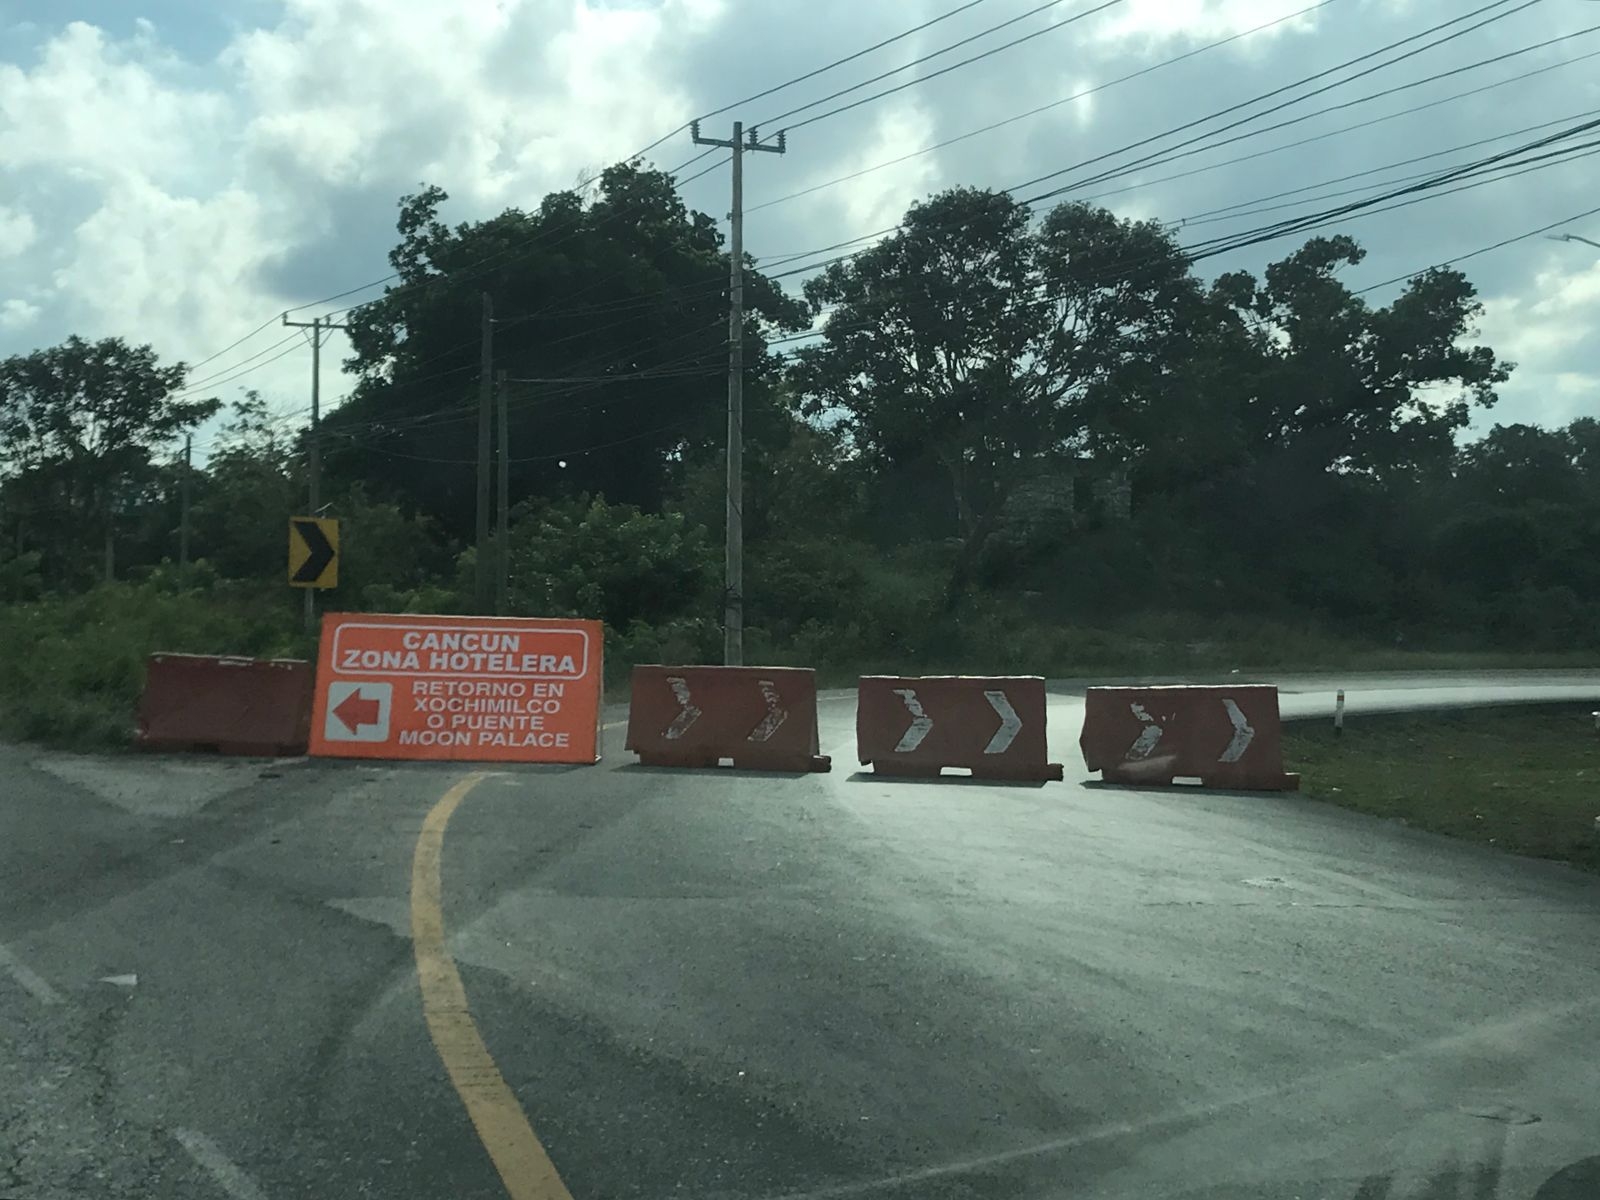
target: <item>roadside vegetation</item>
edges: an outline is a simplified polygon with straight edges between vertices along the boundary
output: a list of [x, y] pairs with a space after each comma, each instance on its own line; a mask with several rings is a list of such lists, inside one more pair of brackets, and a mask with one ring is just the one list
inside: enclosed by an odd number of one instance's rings
[[1345, 735], [1336, 739], [1329, 723], [1294, 722], [1285, 727], [1285, 760], [1302, 775], [1302, 788], [1309, 796], [1375, 816], [1400, 820], [1417, 828], [1480, 842], [1508, 852], [1563, 861], [1590, 871], [1600, 871], [1600, 740], [1587, 707], [1564, 705], [1466, 710], [1452, 713], [1374, 715], [1348, 721]]
[[[1425, 269], [1381, 303], [1343, 282], [1363, 251], [1347, 236], [1314, 237], [1263, 271], [1205, 277], [1203, 261], [1160, 226], [1069, 203], [1036, 222], [1007, 195], [958, 187], [912, 207], [895, 235], [816, 271], [796, 297], [752, 263], [746, 279], [746, 660], [815, 666], [833, 684], [865, 669], [1169, 677], [1231, 670], [1586, 664], [1600, 646], [1600, 422], [1583, 418], [1560, 430], [1503, 425], [1468, 443], [1462, 433], [1513, 368], [1473, 338], [1480, 303], [1461, 271]], [[510, 456], [509, 611], [603, 618], [613, 683], [637, 661], [716, 661], [721, 647], [726, 253], [714, 219], [684, 207], [667, 175], [633, 163], [608, 170], [594, 194], [552, 193], [535, 209], [449, 226], [438, 187], [401, 198], [393, 285], [349, 314], [351, 395], [322, 424], [322, 496], [344, 532], [340, 587], [325, 608], [401, 612], [478, 612], [474, 537], [479, 320], [485, 291], [495, 302], [495, 367], [507, 371]], [[153, 650], [305, 655], [315, 649], [285, 578], [286, 519], [303, 509], [309, 451], [300, 398], [256, 395], [224, 361], [191, 370], [119, 339], [73, 340], [0, 361], [0, 734], [89, 745], [126, 738], [144, 657]]]

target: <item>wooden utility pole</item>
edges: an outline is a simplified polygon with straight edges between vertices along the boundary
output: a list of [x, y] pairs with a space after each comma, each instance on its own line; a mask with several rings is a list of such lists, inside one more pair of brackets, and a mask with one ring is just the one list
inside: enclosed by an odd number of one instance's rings
[[[317, 316], [311, 322], [291, 321], [286, 313], [282, 319], [285, 326], [311, 330], [309, 338], [312, 349], [311, 421], [308, 438], [308, 516], [320, 516], [320, 480], [321, 466], [320, 443], [320, 350], [325, 340], [325, 335], [336, 329], [347, 329], [348, 325]], [[315, 629], [315, 590], [307, 587], [304, 591], [305, 627], [308, 633]]]
[[510, 551], [509, 546], [509, 439], [507, 413], [508, 407], [508, 391], [507, 372], [501, 369], [497, 374], [497, 422], [498, 432], [496, 504], [498, 519], [497, 555], [495, 589], [495, 614], [502, 616], [507, 615], [508, 604]]
[[489, 613], [492, 603], [492, 593], [489, 554], [491, 481], [491, 417], [493, 386], [493, 306], [490, 294], [483, 291], [481, 298], [480, 366], [477, 463], [475, 603], [478, 613]]
[[114, 531], [117, 480], [113, 479], [108, 490], [105, 518], [103, 553], [103, 581], [108, 584], [115, 580], [115, 566]]
[[730, 140], [701, 137], [698, 120], [690, 124], [693, 143], [731, 149], [732, 199], [730, 211], [729, 362], [727, 417], [727, 449], [724, 665], [743, 665], [743, 543], [742, 520], [743, 246], [742, 154], [747, 150], [784, 154], [787, 140], [781, 131], [775, 144], [762, 145], [754, 128], [745, 133], [741, 122], [734, 121]]
[[181, 568], [186, 568], [189, 562], [190, 532], [191, 475], [192, 463], [192, 433], [187, 433], [185, 440], [183, 468], [180, 483], [180, 533], [179, 562]]

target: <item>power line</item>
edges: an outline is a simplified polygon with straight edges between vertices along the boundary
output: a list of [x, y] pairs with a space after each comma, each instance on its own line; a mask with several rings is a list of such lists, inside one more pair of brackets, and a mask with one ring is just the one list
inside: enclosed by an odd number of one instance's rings
[[[698, 119], [703, 121], [713, 116], [719, 115], [818, 76], [830, 70], [856, 60], [870, 53], [886, 47], [951, 18], [976, 6], [986, 0], [968, 0], [968, 2], [931, 19], [847, 56], [833, 61], [819, 68], [709, 112], [701, 114]], [[682, 132], [688, 125], [684, 125], [674, 132]], [[1054, 4], [1062, 0], [1052, 0]], [[867, 85], [858, 83], [857, 87]], [[956, 43], [958, 46], [965, 43]], [[1004, 25], [993, 27], [1000, 28]]]
[[[1256, 216], [1310, 202], [1319, 202], [1390, 186], [1394, 184], [1429, 177], [1429, 172], [1420, 172], [1377, 183], [1329, 192], [1290, 203], [1274, 205], [1190, 221], [1177, 227], [1184, 228]], [[1494, 175], [1481, 181], [1486, 183], [1514, 177], [1548, 166], [1559, 165], [1556, 161], [1541, 161], [1547, 159], [1565, 161], [1569, 159], [1590, 157], [1587, 153], [1577, 153], [1600, 145], [1600, 142], [1588, 142], [1540, 156], [1530, 165], [1516, 164], [1493, 168]], [[1467, 187], [1443, 190], [1437, 195], [1450, 195]], [[1521, 166], [1520, 170], [1511, 170], [1511, 166]]]
[[[675, 180], [677, 187], [683, 187], [727, 165], [731, 160], [731, 156], [719, 159], [700, 171], [682, 180]], [[696, 156], [690, 162], [698, 161], [715, 152], [715, 148]]]
[[[1384, 95], [1392, 94], [1396, 91], [1411, 87], [1419, 86], [1423, 83], [1430, 82], [1446, 75], [1455, 74], [1507, 58], [1512, 57], [1518, 54], [1526, 53], [1539, 48], [1588, 33], [1594, 32], [1594, 29], [1584, 30], [1532, 46], [1500, 56], [1477, 63], [1473, 64], [1423, 80], [1394, 89], [1390, 89], [1386, 92], [1382, 92], [1340, 105], [1336, 105], [1326, 109], [1318, 110], [1318, 113], [1309, 114], [1305, 117], [1299, 118], [1295, 121], [1286, 122], [1273, 126], [1268, 129], [1257, 130], [1242, 136], [1254, 136], [1258, 133], [1262, 133], [1269, 132], [1273, 129], [1282, 128], [1286, 125], [1295, 123], [1299, 120], [1309, 119], [1309, 116], [1313, 116], [1318, 115], [1323, 112], [1332, 111], [1339, 108], [1349, 107], [1353, 104], [1366, 102]], [[180, 395], [193, 395], [200, 391], [220, 386], [232, 382], [266, 366], [284, 356], [281, 354], [261, 362], [255, 362], [273, 350], [283, 345], [282, 340], [269, 347], [264, 351], [258, 353], [232, 366], [205, 378], [186, 385], [184, 392]], [[513, 247], [485, 257], [456, 270], [450, 273], [453, 282], [459, 282], [460, 279], [469, 276], [474, 272], [480, 270], [493, 263], [504, 259], [510, 255], [516, 253], [519, 247]], [[836, 243], [830, 247], [824, 247], [816, 251], [809, 252], [809, 254], [791, 256], [791, 258], [778, 260], [778, 263], [772, 265], [781, 265], [781, 263], [816, 254], [824, 253], [830, 249], [838, 248], [849, 245], [855, 242], [863, 241], [889, 233], [900, 227], [898, 226], [872, 234], [864, 235], [857, 238], [847, 240], [846, 242]], [[557, 234], [563, 232], [563, 228], [555, 228], [551, 229], [542, 229], [536, 232], [534, 236], [525, 240], [522, 245], [529, 247], [533, 247], [548, 241]], [[1553, 64], [1550, 66], [1542, 68], [1532, 72], [1528, 72], [1521, 76], [1517, 76], [1507, 80], [1498, 82], [1481, 89], [1475, 89], [1458, 95], [1469, 95], [1476, 91], [1483, 91], [1495, 87], [1501, 86], [1505, 83], [1511, 82], [1516, 79], [1523, 78], [1529, 75], [1541, 73], [1542, 71], [1554, 69], [1560, 66], [1569, 65], [1571, 61], [1581, 61], [1581, 59], [1575, 59], [1565, 63]], [[1114, 178], [1116, 173], [1131, 173], [1132, 170], [1142, 165], [1156, 165], [1152, 162], [1136, 163], [1126, 165], [1118, 170], [1118, 172], [1104, 173], [1096, 179], [1105, 179]], [[235, 342], [232, 346], [228, 347], [207, 359], [201, 362], [209, 362], [241, 344], [245, 341], [254, 336], [267, 326], [263, 326]], [[356, 288], [339, 294], [336, 296], [326, 298], [322, 301], [311, 302], [307, 304], [298, 306], [287, 311], [297, 311], [315, 305], [313, 304], [324, 303], [328, 300], [334, 299], [353, 294], [358, 291], [365, 290], [362, 288]], [[1383, 48], [1385, 50], [1394, 48], [1394, 46], [1402, 45], [1409, 41], [1413, 41], [1428, 34], [1456, 22], [1445, 22], [1443, 25], [1435, 27], [1397, 43], [1393, 43], [1391, 46]], [[405, 285], [407, 288], [412, 287], [425, 286], [434, 282], [442, 279], [443, 275], [430, 275], [420, 279], [414, 280]], [[1220, 145], [1229, 144], [1233, 141], [1242, 140], [1239, 138], [1235, 138], [1221, 143], [1216, 143], [1194, 149], [1185, 154], [1178, 154], [1173, 157], [1187, 157], [1191, 154], [1215, 148]], [[1026, 202], [1032, 204], [1038, 203], [1045, 199], [1061, 194], [1068, 189], [1064, 187], [1055, 189], [1040, 196], [1035, 197]], [[772, 278], [781, 278], [803, 273], [809, 270], [815, 270], [826, 264], [818, 263], [813, 266], [783, 273], [779, 275], [769, 276]], [[1114, 151], [1107, 155], [1101, 156], [1101, 158], [1110, 157], [1116, 154], [1122, 153], [1126, 150], [1135, 148], [1140, 145], [1146, 144], [1150, 140], [1155, 140], [1154, 139], [1148, 139], [1144, 142], [1135, 143], [1131, 146], [1125, 147], [1120, 151]], [[1466, 17], [1456, 18], [1456, 21], [1464, 20], [1483, 12], [1490, 8], [1496, 7], [1496, 5], [1490, 5], [1485, 8], [1480, 8], [1473, 13], [1469, 13]], [[1303, 80], [1296, 84], [1287, 85], [1291, 88], [1320, 77], [1330, 72], [1324, 72], [1320, 75], [1311, 77], [1307, 80]], [[1383, 50], [1380, 50], [1352, 61], [1357, 62], [1383, 52]], [[1076, 167], [1068, 167], [1053, 174], [1061, 174], [1076, 169]], [[1390, 114], [1389, 116], [1378, 118], [1378, 121], [1386, 120], [1402, 114]], [[386, 277], [382, 280], [376, 282], [385, 282], [390, 279], [397, 278], [398, 273]], [[1446, 101], [1436, 101], [1426, 105], [1418, 106], [1418, 108], [1424, 108]], [[1163, 155], [1179, 148], [1170, 146], [1167, 150], [1161, 152]], [[1500, 19], [1505, 16], [1512, 15], [1512, 13], [1503, 13], [1498, 16], [1490, 19]], [[1098, 181], [1095, 179], [1081, 182], [1072, 186], [1081, 186], [1086, 182], [1093, 182]], [[1511, 12], [1520, 11], [1528, 5], [1524, 4]], [[1266, 113], [1259, 113], [1252, 117], [1247, 119], [1252, 120]], [[446, 375], [455, 373], [454, 371], [447, 371], [439, 374]], [[1212, 137], [1215, 133], [1223, 131], [1217, 130], [1205, 136]], [[404, 289], [395, 289], [392, 295], [397, 294]], [[1423, 47], [1418, 50], [1411, 53], [1418, 53], [1422, 49], [1426, 49], [1429, 47]], [[1259, 152], [1262, 154], [1274, 152], [1276, 150]], [[1077, 167], [1088, 165], [1081, 162]], [[1275, 92], [1266, 94], [1269, 96], [1279, 93]], [[1100, 161], [1100, 159], [1089, 160], [1089, 162]], [[461, 271], [465, 271], [468, 275], [461, 275]], [[1202, 168], [1202, 170], [1213, 169], [1212, 167]], [[1254, 103], [1256, 101], [1248, 101], [1244, 104]], [[1501, 4], [1507, 2], [1507, 0], [1500, 0]], [[1305, 141], [1312, 141], [1318, 139], [1305, 139]], [[570, 224], [576, 225], [579, 222], [575, 221]], [[1257, 97], [1257, 101], [1266, 97]], [[1362, 126], [1353, 126], [1349, 128], [1358, 128]], [[1039, 177], [1043, 179], [1049, 178], [1049, 176]], [[255, 366], [247, 366], [251, 363], [255, 363]], [[1341, 68], [1331, 68], [1330, 70], [1337, 70]], [[1470, 32], [1470, 30], [1465, 30], [1461, 33]], [[1350, 82], [1348, 79], [1339, 82]], [[1298, 144], [1304, 144], [1303, 143], [1291, 143], [1291, 145]], [[1222, 111], [1226, 112], [1234, 110], [1231, 109]], [[1288, 88], [1277, 90], [1280, 92]], [[1221, 114], [1212, 114], [1213, 117]], [[1304, 99], [1308, 97], [1301, 97], [1298, 99]], [[1322, 137], [1331, 135], [1318, 135]], [[1165, 161], [1172, 161], [1172, 159], [1166, 159]], [[1582, 57], [1590, 57], [1588, 54]], [[1168, 131], [1169, 134], [1176, 131]], [[1158, 135], [1158, 138], [1166, 135]], [[1257, 157], [1257, 155], [1245, 157]], [[1362, 74], [1371, 73], [1369, 72], [1363, 72]], [[1079, 15], [1090, 15], [1088, 13]], [[1376, 123], [1376, 122], [1365, 123], [1367, 124]], [[1028, 186], [1026, 184], [1017, 186]], [[443, 357], [443, 355], [438, 355], [437, 357]], [[1354, 77], [1359, 79], [1359, 75]], [[1348, 63], [1343, 65], [1351, 65]], [[1188, 128], [1186, 126], [1180, 128]], [[1440, 43], [1433, 43], [1436, 45]]]
[[[1142, 166], [1161, 165], [1301, 123], [1320, 115], [1349, 108], [1488, 65], [1503, 61], [1577, 37], [1600, 31], [1598, 25], [1423, 78], [1331, 106], [1259, 129], [1247, 131], [1229, 138], [1173, 153], [1189, 143], [1183, 143], [1142, 159], [1041, 194], [1035, 200], [1050, 198], [1072, 189], [1127, 175]], [[1076, 168], [1067, 168], [1052, 174], [1058, 175]]]
[[[698, 414], [681, 415], [663, 426], [650, 428], [615, 440], [536, 456], [513, 457], [506, 461], [513, 464], [571, 459], [675, 430], [691, 423]], [[352, 444], [361, 446], [372, 453], [405, 460], [440, 465], [460, 466], [473, 465], [476, 460], [419, 455], [371, 445], [356, 438], [349, 438]]]
[[967, 37], [920, 56], [872, 77], [753, 124], [751, 128], [774, 125], [790, 117], [824, 104], [903, 72], [1018, 23], [1065, 2], [1065, 0], [1047, 0], [1034, 8], [977, 32]]
[[[1452, 75], [1475, 69], [1557, 43], [1581, 36], [1600, 30], [1600, 25], [1525, 47], [1444, 72], [1426, 79], [1412, 82], [1325, 107], [1289, 120], [1258, 129], [1246, 131], [1225, 140], [1184, 150], [1179, 147], [1169, 147], [1159, 153], [1166, 154], [1172, 151], [1179, 151], [1166, 158], [1162, 158], [1158, 155], [1150, 156], [1150, 161], [1139, 160], [1099, 174], [1048, 190], [1040, 194], [1020, 201], [1021, 203], [1032, 206], [1083, 187], [1131, 173], [1142, 167], [1153, 166], [1202, 153], [1296, 124], [1330, 112], [1338, 111], [1375, 100], [1429, 82]], [[1002, 189], [1007, 192], [1015, 192], [1030, 185], [1124, 153], [1130, 150], [1220, 116], [1310, 82], [1329, 73], [1325, 71], [1273, 90], [1251, 99], [1218, 111], [1176, 128], [1105, 153], [1039, 177]], [[801, 258], [811, 257], [847, 247], [860, 242], [881, 238], [903, 229], [903, 223], [828, 245], [813, 251], [768, 263], [768, 267], [783, 265]], [[1479, 89], [1472, 90], [1421, 105], [1412, 110], [1407, 110], [1378, 118], [1365, 124], [1373, 124], [1400, 116], [1412, 111], [1418, 111], [1472, 94], [1476, 91], [1484, 91], [1555, 68], [1546, 67], [1504, 80]], [[769, 278], [777, 279], [786, 278], [816, 270], [851, 257], [851, 254], [844, 254], [788, 271], [769, 274]], [[1337, 70], [1408, 42], [1437, 31], [1445, 26], [1435, 26], [1418, 34], [1347, 62], [1329, 70]], [[1249, 157], [1259, 157], [1284, 149], [1314, 141], [1343, 132], [1364, 127], [1366, 125], [1354, 125], [1342, 130], [1337, 130], [1268, 150]], [[1324, 88], [1317, 93], [1310, 93], [1298, 99], [1305, 99], [1328, 89]], [[1203, 136], [1209, 137], [1224, 130], [1215, 130]], [[1268, 114], [1264, 112], [1255, 115], [1260, 117]], [[1195, 173], [1212, 167], [1197, 169]], [[1178, 178], [1183, 176], [1174, 175], [1170, 178]], [[1101, 196], [1114, 193], [1100, 193]], [[1241, 158], [1232, 161], [1245, 161]], [[1353, 75], [1352, 79], [1361, 77]], [[1352, 81], [1348, 79], [1339, 83]], [[1499, 0], [1501, 4], [1507, 0]], [[1213, 164], [1217, 166], [1226, 164]]]
[[[1600, 127], [1600, 119], [1585, 122], [1511, 149], [1444, 172], [1427, 180], [1377, 196], [1339, 206], [1331, 210], [1275, 223], [1242, 239], [1230, 238], [1215, 239], [1201, 252], [1187, 251], [1193, 260], [1301, 232], [1311, 224], [1356, 215], [1384, 201], [1437, 188], [1460, 178], [1468, 178], [1488, 167]], [[1583, 147], [1568, 147], [1571, 152]]]
[[263, 368], [295, 351], [295, 345], [289, 345], [278, 353], [253, 366], [244, 367], [249, 363], [288, 343], [300, 341], [300, 336], [296, 333], [278, 341], [265, 349], [218, 374], [196, 383], [186, 384], [184, 390], [171, 397], [177, 400], [188, 399], [201, 392], [209, 392]]
[[192, 371], [211, 362], [241, 345], [263, 331], [277, 323], [278, 317], [274, 316], [256, 327], [224, 348], [192, 364], [186, 364], [187, 368]]
[[[1293, 206], [1304, 201], [1294, 201], [1287, 204], [1267, 207], [1255, 207], [1270, 201], [1317, 191], [1331, 185], [1386, 172], [1402, 167], [1508, 139], [1541, 129], [1600, 114], [1600, 108], [1562, 117], [1494, 135], [1489, 137], [1374, 167], [1246, 201], [1241, 201], [1177, 218], [1167, 224], [1177, 228], [1185, 228], [1198, 224], [1231, 219]], [[1317, 198], [1327, 198], [1385, 186], [1398, 182], [1426, 177], [1430, 172], [1420, 172], [1414, 175], [1368, 184], [1341, 192], [1329, 193]]]
[[[1232, 105], [1120, 148], [1022, 182], [1009, 190], [1020, 190], [1184, 132], [1308, 84], [1434, 34], [1496, 8], [1501, 8], [1509, 0], [1492, 0], [1492, 3], [1321, 71], [1305, 78]], [[1496, 14], [1475, 25], [1451, 33], [1382, 62], [1266, 109], [1242, 117], [1236, 121], [1148, 155], [1146, 159], [1165, 155], [1257, 120], [1417, 56], [1537, 4], [1541, 0], [1524, 0], [1517, 8]], [[1368, 96], [1352, 103], [1361, 103], [1498, 61], [1512, 54], [1485, 60]], [[1143, 164], [1144, 160], [1136, 160], [1116, 168], [1121, 174]], [[1540, 46], [1533, 46], [1513, 53], [1525, 53]], [[1100, 182], [1100, 176], [1078, 184]], [[1304, 115], [1294, 121], [1310, 119]]]
[[[602, 382], [568, 386], [558, 391], [549, 390], [535, 400], [551, 399], [583, 391], [612, 382], [646, 382], [657, 377], [671, 377], [667, 373], [685, 364], [702, 362], [709, 348], [713, 352], [720, 352], [723, 347], [719, 344], [714, 347], [703, 347], [632, 374], [631, 380], [619, 374], [590, 377]], [[475, 418], [476, 404], [469, 406], [389, 421], [373, 420], [357, 423], [357, 427], [375, 428], [381, 425], [387, 433], [397, 434], [458, 423]], [[659, 351], [692, 339], [703, 337], [722, 324], [720, 318], [715, 324], [688, 331], [653, 348]], [[708, 373], [721, 374], [723, 369], [706, 366]], [[592, 356], [586, 361], [599, 362], [602, 356]]]
[[1518, 242], [1536, 237], [1565, 225], [1600, 214], [1600, 205], [1525, 232], [1453, 257], [1425, 268], [1369, 285], [1355, 292], [1357, 296], [1397, 283], [1409, 281], [1428, 271], [1446, 268]]
[[1323, 8], [1337, 0], [1319, 0], [1307, 7], [1095, 86], [909, 153], [747, 208], [747, 213], [781, 204], [910, 160], [995, 130], [1130, 81]]
[[[1046, 27], [909, 81], [815, 115], [786, 126], [779, 132], [790, 132], [854, 109], [915, 86], [920, 85], [1044, 35], [1061, 29], [1123, 3], [1125, 0], [1105, 0], [1097, 6]], [[774, 118], [761, 124], [770, 124], [783, 118]], [[1051, 0], [1049, 4], [1040, 7], [1048, 7], [1060, 0]], [[1032, 15], [1037, 9], [1023, 16]]]
[[[902, 40], [987, 1], [985, 0], [968, 0], [964, 4], [849, 55], [832, 61], [810, 71], [713, 110], [700, 114], [694, 120], [703, 121], [806, 81]], [[690, 128], [691, 122], [686, 122], [647, 146], [634, 157], [639, 157]], [[702, 154], [682, 165], [686, 166], [706, 156]], [[681, 166], [668, 173], [674, 174]]]
[[1469, 89], [1353, 124], [1261, 150], [1118, 188], [1095, 193], [1081, 198], [1086, 201], [1098, 200], [1157, 184], [1176, 181], [1312, 144], [1347, 133], [1357, 131], [1493, 90], [1551, 71], [1561, 69], [1600, 55], [1600, 49], [1588, 53], [1521, 73], [1475, 88]]
[[[968, 0], [964, 4], [867, 47], [808, 72], [702, 115], [701, 119], [721, 113], [803, 82], [902, 40], [987, 1]], [[392, 272], [382, 277], [328, 296], [291, 307], [269, 319], [228, 346], [190, 366], [203, 366], [227, 353], [273, 325], [280, 317], [347, 298], [390, 282], [401, 277], [400, 272]], [[650, 151], [688, 128], [686, 122], [620, 161], [631, 162], [640, 159]], [[574, 189], [580, 191], [600, 178], [601, 173], [581, 179]], [[495, 260], [499, 255], [492, 255], [467, 266], [467, 271]], [[328, 315], [338, 316], [347, 309]]]
[[[1382, 195], [1231, 235], [1179, 248], [1185, 260], [1190, 263], [1340, 221], [1388, 211], [1509, 178], [1519, 174], [1589, 156], [1600, 150], [1600, 140], [1583, 143], [1519, 163], [1512, 160], [1531, 151], [1600, 127], [1600, 119], [1582, 123], [1545, 138], [1431, 176], [1427, 182], [1394, 189]], [[874, 321], [865, 320], [838, 327], [833, 323], [769, 341], [768, 345], [777, 345], [835, 332], [849, 333], [873, 327]], [[1148, 257], [1110, 264], [1108, 270], [1136, 269], [1153, 261]], [[1054, 302], [1062, 297], [1048, 294], [1048, 285], [1040, 284], [1046, 294], [1018, 303]], [[1444, 185], [1457, 180], [1475, 180], [1445, 190]], [[1400, 202], [1379, 208], [1392, 199]], [[1522, 170], [1510, 170], [1531, 163]]]

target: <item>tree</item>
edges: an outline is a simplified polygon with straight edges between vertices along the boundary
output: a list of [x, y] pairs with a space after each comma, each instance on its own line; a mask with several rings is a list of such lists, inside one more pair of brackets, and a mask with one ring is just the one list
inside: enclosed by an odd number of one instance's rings
[[1547, 430], [1524, 424], [1496, 425], [1487, 435], [1461, 449], [1458, 476], [1463, 489], [1475, 499], [1516, 507], [1532, 503], [1571, 504], [1583, 496], [1586, 484], [1581, 466], [1582, 441], [1569, 430]]
[[1243, 271], [1219, 279], [1214, 294], [1230, 302], [1235, 320], [1248, 325], [1255, 361], [1241, 374], [1250, 384], [1238, 414], [1254, 451], [1287, 450], [1306, 468], [1384, 474], [1446, 464], [1454, 452], [1454, 436], [1469, 423], [1471, 406], [1490, 407], [1496, 402], [1495, 385], [1508, 379], [1512, 368], [1486, 346], [1465, 344], [1482, 309], [1473, 286], [1460, 271], [1440, 267], [1418, 274], [1388, 307], [1374, 309], [1336, 277], [1339, 266], [1360, 264], [1366, 253], [1349, 237], [1312, 238], [1299, 251], [1268, 267], [1262, 284]]
[[1125, 460], [1154, 434], [1150, 411], [1171, 393], [1162, 380], [1181, 351], [1186, 315], [1201, 299], [1178, 248], [1154, 223], [1125, 221], [1087, 205], [1062, 205], [1031, 233], [1029, 208], [1002, 193], [956, 188], [911, 207], [899, 232], [810, 281], [805, 294], [816, 309], [830, 307], [823, 343], [801, 351], [795, 379], [809, 416], [838, 415], [856, 448], [879, 468], [930, 460], [946, 474], [961, 550], [954, 576], [961, 583], [1016, 487], [1050, 463], [1090, 453]]
[[232, 418], [222, 426], [215, 450], [195, 480], [191, 518], [193, 555], [208, 560], [224, 577], [280, 580], [284, 571], [285, 527], [301, 501], [292, 442], [270, 415], [261, 396], [253, 391], [232, 405]]
[[115, 337], [91, 343], [73, 335], [62, 345], [0, 360], [0, 472], [4, 477], [6, 508], [21, 526], [16, 542], [42, 551], [46, 576], [57, 583], [85, 575], [89, 568], [92, 545], [102, 540], [109, 555], [114, 517], [151, 480], [155, 450], [218, 411], [219, 400], [183, 398], [181, 392], [187, 369], [182, 363], [162, 367], [150, 345], [134, 347]]
[[520, 508], [510, 529], [510, 602], [513, 613], [546, 616], [578, 616], [601, 619], [623, 632], [638, 621], [656, 626], [678, 617], [714, 612], [717, 553], [704, 528], [693, 525], [681, 514], [649, 515], [632, 506], [608, 504], [599, 498], [580, 497], [555, 502], [537, 501]]
[[[629, 163], [606, 170], [592, 203], [572, 192], [551, 193], [534, 213], [511, 209], [485, 221], [448, 228], [437, 216], [447, 194], [434, 186], [401, 200], [400, 240], [390, 258], [401, 279], [381, 299], [354, 311], [349, 320], [358, 382], [350, 400], [326, 421], [330, 471], [362, 478], [438, 517], [452, 536], [469, 537], [473, 528], [481, 293], [494, 297], [495, 364], [514, 380], [509, 396], [514, 498], [598, 494], [653, 510], [661, 507], [676, 457], [707, 450], [721, 440], [726, 351], [727, 260], [713, 217], [686, 209], [667, 175]], [[757, 410], [777, 369], [764, 351], [765, 323], [796, 330], [806, 323], [805, 310], [752, 268], [746, 274], [748, 395]]]

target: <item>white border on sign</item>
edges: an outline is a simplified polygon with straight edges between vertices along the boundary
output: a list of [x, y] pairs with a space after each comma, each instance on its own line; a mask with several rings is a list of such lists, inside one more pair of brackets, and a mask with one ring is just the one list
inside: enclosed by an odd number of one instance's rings
[[514, 632], [520, 630], [516, 625], [457, 625], [352, 622], [337, 624], [332, 649], [332, 673], [344, 676], [380, 676], [502, 680], [537, 679], [581, 681], [589, 672], [590, 635], [586, 629], [565, 627], [519, 627], [521, 632], [539, 634], [559, 634], [576, 635], [583, 640], [583, 663], [578, 675], [534, 672], [493, 672], [477, 674], [423, 669], [409, 670], [377, 670], [365, 668], [349, 671], [340, 670], [339, 664], [340, 638], [345, 630], [365, 629], [476, 632]]

